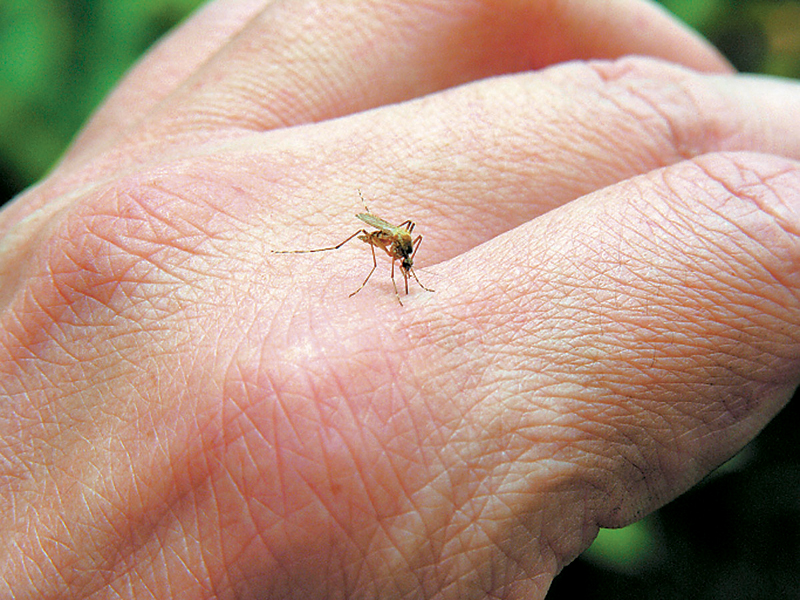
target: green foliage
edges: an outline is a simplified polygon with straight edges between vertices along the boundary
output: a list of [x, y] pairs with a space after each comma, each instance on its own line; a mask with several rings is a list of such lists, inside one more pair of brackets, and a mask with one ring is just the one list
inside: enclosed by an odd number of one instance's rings
[[0, 202], [42, 176], [58, 157], [92, 111], [139, 56], [157, 39], [199, 4], [201, 0], [19, 0], [1, 0], [0, 5], [0, 55], [4, 57], [0, 64], [0, 177], [3, 188]]

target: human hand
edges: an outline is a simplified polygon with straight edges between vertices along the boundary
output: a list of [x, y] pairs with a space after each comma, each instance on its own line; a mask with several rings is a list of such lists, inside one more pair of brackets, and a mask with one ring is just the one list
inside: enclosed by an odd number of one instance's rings
[[[543, 597], [555, 572], [590, 543], [598, 527], [628, 523], [672, 498], [742, 446], [787, 400], [798, 381], [798, 322], [800, 90], [792, 84], [756, 78], [702, 75], [650, 59], [586, 63], [565, 61], [647, 54], [709, 72], [727, 72], [716, 53], [653, 8], [639, 3], [363, 3], [276, 2], [213, 3], [153, 52], [115, 93], [52, 175], [0, 215], [1, 387], [4, 396], [0, 435], [0, 590], [17, 598], [140, 598]], [[361, 293], [348, 298], [372, 266], [368, 247], [353, 243], [332, 254], [275, 255], [268, 250], [330, 246], [357, 228], [361, 188], [375, 213], [395, 223], [411, 217], [426, 238], [414, 265], [432, 294], [413, 286], [402, 307], [394, 299], [386, 259]], [[492, 79], [488, 76], [546, 66], [550, 69]]]

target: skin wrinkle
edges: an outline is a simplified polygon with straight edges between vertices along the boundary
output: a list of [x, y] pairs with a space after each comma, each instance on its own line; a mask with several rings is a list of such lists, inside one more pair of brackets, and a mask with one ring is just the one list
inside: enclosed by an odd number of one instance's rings
[[[132, 201], [134, 209], [142, 208], [144, 212], [143, 216], [127, 214], [126, 207], [115, 214], [99, 215], [90, 221], [89, 233], [95, 235], [105, 243], [117, 248], [123, 255], [130, 255], [153, 267], [154, 272], [164, 274], [177, 283], [187, 284], [193, 279], [187, 276], [194, 270], [189, 263], [194, 259], [209, 255], [203, 252], [199, 243], [185, 244], [183, 240], [191, 239], [193, 235], [170, 224], [168, 215], [160, 215], [161, 207], [149, 206], [147, 201], [140, 201], [129, 196], [125, 198]], [[198, 237], [206, 241], [210, 233], [202, 230], [198, 223], [187, 223], [199, 233]], [[161, 194], [172, 202], [181, 199]], [[184, 260], [175, 260], [175, 255], [184, 255]], [[144, 246], [150, 242], [152, 249]], [[153, 192], [161, 191], [154, 187]]]
[[[720, 178], [714, 173], [704, 168], [704, 173], [725, 188], [732, 197], [748, 200], [754, 204], [754, 210], [750, 213], [757, 218], [764, 213], [775, 219], [775, 224], [779, 226], [783, 234], [790, 238], [789, 242], [792, 246], [800, 247], [796, 240], [800, 234], [800, 230], [795, 226], [786, 227], [786, 223], [779, 213], [780, 207], [775, 205], [777, 196], [771, 189], [771, 181], [779, 182], [786, 175], [798, 179], [798, 166], [791, 167], [787, 165], [785, 169], [773, 175], [763, 178], [753, 171], [742, 173], [744, 179], [748, 179], [747, 174], [757, 177], [755, 181], [748, 181], [738, 185], [732, 185], [724, 178]], [[768, 235], [763, 231], [759, 231], [757, 236], [750, 234], [749, 230], [754, 224], [749, 219], [742, 223], [731, 223], [736, 227], [752, 241], [767, 240], [760, 243], [760, 247], [768, 252], [773, 252], [772, 248], [785, 248], [788, 244], [770, 243], [777, 241], [777, 235]], [[790, 288], [785, 277], [780, 277], [775, 270], [767, 270], [770, 276], [785, 288]], [[758, 260], [760, 270], [766, 270], [767, 261]]]
[[[730, 217], [722, 219], [728, 228], [733, 227], [743, 234], [751, 248], [745, 248], [741, 243], [735, 247], [742, 250], [739, 254], [749, 257], [756, 267], [738, 277], [725, 282], [726, 287], [733, 285], [739, 287], [736, 291], [750, 297], [764, 298], [766, 291], [775, 289], [776, 291], [790, 289], [790, 283], [787, 279], [788, 273], [781, 276], [777, 275], [776, 271], [765, 267], [777, 249], [785, 249], [793, 246], [800, 249], [796, 241], [792, 241], [794, 234], [785, 235], [785, 229], [781, 228], [777, 231], [775, 225], [780, 225], [780, 220], [764, 221], [762, 208], [758, 207], [755, 211], [738, 211], [740, 218], [736, 221], [730, 221]], [[776, 298], [772, 306], [777, 310], [796, 298]], [[763, 279], [764, 272], [778, 285], [772, 285], [768, 282], [759, 281], [757, 288], [750, 283], [756, 277]], [[723, 248], [719, 256], [737, 255], [728, 248]], [[764, 225], [779, 235], [768, 235], [763, 231]], [[735, 244], [736, 237], [730, 236], [724, 239], [729, 244]], [[765, 243], [757, 240], [772, 239], [775, 243]], [[762, 300], [759, 307], [762, 313], [766, 307]], [[754, 226], [760, 231], [754, 236], [751, 232]], [[754, 197], [751, 201], [762, 203]], [[736, 264], [740, 269], [741, 259]], [[756, 217], [756, 221], [749, 217], [752, 215]], [[784, 261], [792, 259], [789, 255]], [[782, 238], [783, 243], [776, 243]], [[753, 287], [745, 287], [748, 283]], [[771, 212], [767, 208], [769, 217]]]
[[[445, 534], [446, 539], [447, 538], [452, 537], [449, 535]], [[454, 484], [451, 483], [447, 485], [451, 486]], [[432, 535], [432, 531], [431, 534], [428, 535]]]
[[[623, 111], [630, 111], [635, 121], [658, 124], [653, 132], [660, 138], [666, 140], [675, 155], [671, 162], [693, 158], [713, 149], [736, 149], [741, 146], [741, 132], [720, 116], [735, 112], [722, 94], [717, 94], [710, 86], [699, 86], [696, 74], [687, 70], [675, 69], [670, 72], [672, 85], [666, 87], [663, 80], [655, 79], [653, 65], [632, 58], [619, 61], [589, 63], [589, 67], [599, 75], [602, 81], [612, 85], [607, 89], [601, 88], [603, 96], [618, 104]], [[634, 106], [644, 106], [644, 111], [637, 115]], [[635, 104], [628, 104], [631, 99]]]

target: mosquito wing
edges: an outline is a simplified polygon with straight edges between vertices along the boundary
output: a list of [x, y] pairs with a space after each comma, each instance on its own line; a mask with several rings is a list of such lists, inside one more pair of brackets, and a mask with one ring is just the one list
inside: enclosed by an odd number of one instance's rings
[[380, 230], [384, 233], [389, 235], [393, 235], [397, 228], [386, 221], [376, 216], [369, 213], [360, 213], [355, 216], [365, 223]]

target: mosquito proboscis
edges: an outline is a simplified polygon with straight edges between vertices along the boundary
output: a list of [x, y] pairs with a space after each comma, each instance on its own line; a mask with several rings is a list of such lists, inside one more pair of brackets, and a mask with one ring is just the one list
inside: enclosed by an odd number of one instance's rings
[[422, 235], [412, 236], [415, 225], [413, 221], [407, 220], [399, 225], [395, 226], [371, 213], [364, 200], [360, 190], [359, 195], [364, 203], [365, 211], [354, 216], [375, 230], [371, 231], [362, 228], [334, 246], [302, 250], [275, 250], [271, 252], [284, 254], [293, 253], [307, 253], [331, 251], [338, 250], [353, 239], [357, 238], [371, 247], [373, 262], [373, 266], [362, 284], [348, 296], [353, 296], [363, 289], [377, 268], [376, 248], [383, 250], [392, 260], [391, 278], [397, 300], [402, 305], [395, 279], [395, 262], [399, 262], [399, 268], [404, 278], [406, 296], [409, 292], [408, 281], [410, 275], [422, 289], [430, 292], [434, 291], [421, 283], [413, 268], [413, 261], [422, 240]]

